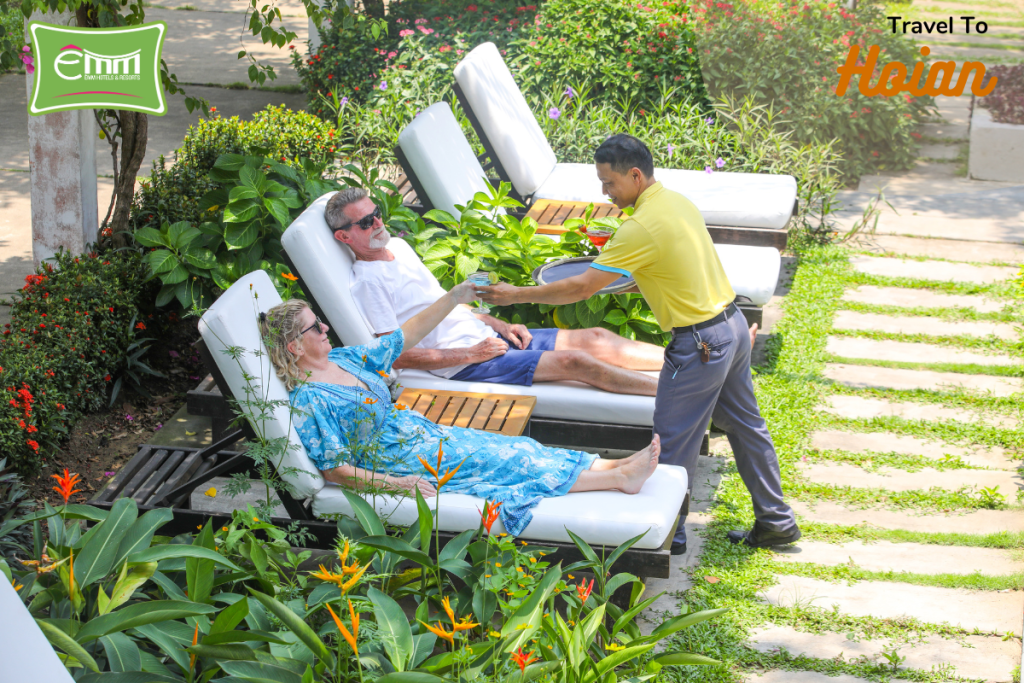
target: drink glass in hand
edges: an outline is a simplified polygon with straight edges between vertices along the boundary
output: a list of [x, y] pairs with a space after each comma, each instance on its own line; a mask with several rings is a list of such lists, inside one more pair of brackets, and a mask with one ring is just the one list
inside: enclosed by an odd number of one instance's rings
[[[478, 271], [468, 276], [467, 279], [478, 287], [485, 287], [490, 285], [491, 283], [490, 279], [491, 273], [484, 271]], [[486, 314], [492, 309], [483, 301], [478, 301], [478, 312]]]

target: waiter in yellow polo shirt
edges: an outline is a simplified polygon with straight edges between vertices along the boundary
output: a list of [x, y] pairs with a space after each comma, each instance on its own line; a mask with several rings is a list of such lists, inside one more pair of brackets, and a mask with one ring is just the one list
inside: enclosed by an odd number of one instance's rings
[[[477, 289], [482, 300], [495, 306], [521, 303], [568, 304], [588, 298], [623, 275], [632, 276], [663, 330], [672, 332], [659, 380], [653, 429], [661, 438], [661, 462], [685, 467], [692, 488], [702, 437], [710, 421], [726, 431], [740, 475], [751, 494], [756, 521], [752, 529], [728, 532], [729, 540], [758, 548], [795, 542], [801, 536], [791, 507], [783, 501], [778, 459], [755, 397], [750, 372], [750, 336], [700, 211], [685, 196], [663, 187], [654, 177], [653, 156], [639, 139], [622, 134], [609, 137], [595, 152], [596, 169], [604, 191], [620, 209], [635, 205], [633, 216], [624, 221], [599, 256], [585, 273], [543, 286], [518, 288], [504, 283]], [[681, 518], [672, 543], [673, 555], [686, 552], [685, 518]]]

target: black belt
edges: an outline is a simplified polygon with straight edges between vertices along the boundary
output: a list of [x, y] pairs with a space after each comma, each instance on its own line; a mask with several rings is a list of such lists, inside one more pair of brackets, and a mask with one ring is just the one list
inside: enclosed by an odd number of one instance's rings
[[735, 299], [720, 313], [711, 319], [692, 325], [672, 328], [673, 335], [678, 333], [698, 331], [722, 322], [726, 320], [738, 310], [735, 305]]

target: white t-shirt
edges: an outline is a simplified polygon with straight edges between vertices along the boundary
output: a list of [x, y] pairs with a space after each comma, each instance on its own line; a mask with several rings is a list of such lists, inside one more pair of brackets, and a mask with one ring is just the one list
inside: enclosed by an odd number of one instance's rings
[[[431, 272], [425, 267], [413, 249], [402, 238], [392, 238], [386, 247], [394, 256], [393, 261], [354, 261], [351, 287], [353, 298], [374, 334], [385, 334], [393, 331], [441, 297], [445, 292]], [[427, 349], [452, 349], [470, 347], [488, 338], [498, 336], [491, 328], [481, 322], [467, 307], [459, 305], [445, 317], [416, 347]], [[433, 370], [433, 374], [449, 379], [468, 365], [461, 364], [456, 366]]]

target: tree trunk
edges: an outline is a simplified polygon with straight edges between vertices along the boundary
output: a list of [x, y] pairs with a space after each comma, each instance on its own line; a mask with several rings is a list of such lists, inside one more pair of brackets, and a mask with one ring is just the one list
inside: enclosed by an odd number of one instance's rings
[[115, 191], [116, 202], [110, 225], [113, 245], [116, 249], [127, 246], [131, 243], [129, 220], [134, 194], [134, 185], [145, 154], [148, 137], [148, 116], [144, 113], [120, 110], [119, 115], [121, 124], [120, 165]]

